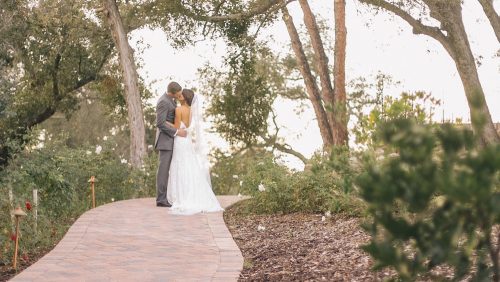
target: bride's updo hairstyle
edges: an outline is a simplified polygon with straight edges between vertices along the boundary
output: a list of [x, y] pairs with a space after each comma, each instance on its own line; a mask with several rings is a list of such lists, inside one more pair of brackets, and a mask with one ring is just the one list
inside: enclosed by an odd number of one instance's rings
[[185, 100], [189, 106], [191, 106], [194, 96], [194, 92], [192, 90], [188, 89], [183, 89], [182, 91], [182, 95]]

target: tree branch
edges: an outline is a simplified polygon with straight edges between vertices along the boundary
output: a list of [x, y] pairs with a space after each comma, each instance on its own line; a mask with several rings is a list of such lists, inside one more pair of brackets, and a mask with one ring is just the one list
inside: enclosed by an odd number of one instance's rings
[[300, 72], [303, 77], [309, 99], [311, 101], [318, 123], [324, 146], [329, 147], [333, 142], [331, 128], [329, 125], [327, 115], [322, 103], [319, 90], [314, 77], [313, 76], [303, 48], [303, 46], [296, 28], [290, 15], [286, 7], [282, 7], [283, 16], [283, 20], [285, 23], [290, 37], [292, 48], [295, 54]]
[[289, 144], [283, 143], [279, 143], [277, 139], [278, 139], [276, 135], [270, 136], [261, 135], [262, 140], [263, 139], [265, 143], [252, 145], [254, 146], [252, 147], [260, 147], [262, 148], [271, 146], [281, 152], [289, 154], [294, 156], [301, 160], [305, 165], [308, 161], [308, 160], [304, 155], [297, 151], [293, 150]]
[[[304, 164], [307, 164], [308, 160], [304, 155], [299, 152], [292, 149], [290, 145], [286, 144], [282, 144], [278, 142], [275, 139], [275, 141], [272, 145], [278, 150], [284, 153], [286, 153], [294, 156], [301, 160]], [[272, 141], [272, 139], [268, 140], [265, 139], [266, 143], [268, 141]]]
[[262, 14], [276, 11], [284, 7], [290, 3], [297, 0], [265, 0], [263, 4], [256, 6], [252, 8], [247, 11], [239, 13], [224, 15], [219, 15], [215, 14], [211, 16], [206, 16], [197, 14], [188, 9], [182, 6], [180, 8], [181, 13], [193, 19], [201, 21], [213, 22], [213, 23], [226, 21], [229, 20], [241, 20], [246, 19]]
[[414, 34], [423, 34], [431, 37], [439, 41], [452, 56], [454, 53], [449, 43], [446, 35], [444, 35], [438, 27], [427, 26], [420, 21], [411, 16], [410, 14], [394, 4], [388, 2], [383, 0], [359, 0], [360, 2], [384, 9], [398, 16], [412, 26]]
[[314, 51], [314, 55], [321, 84], [321, 96], [327, 107], [331, 107], [332, 111], [327, 112], [329, 122], [332, 132], [335, 130], [334, 126], [334, 114], [333, 109], [334, 107], [333, 87], [331, 82], [328, 64], [328, 58], [325, 51], [317, 23], [314, 15], [309, 5], [308, 0], [299, 0], [300, 5], [304, 15], [304, 22], [311, 40], [312, 46]]
[[488, 18], [497, 38], [497, 39], [500, 43], [500, 17], [496, 12], [493, 5], [493, 0], [478, 0], [478, 1], [481, 5], [487, 17]]
[[[59, 103], [63, 96], [67, 95], [67, 94], [77, 90], [91, 82], [97, 80], [99, 76], [98, 75], [104, 66], [108, 59], [111, 52], [112, 46], [110, 45], [96, 69], [94, 73], [80, 80], [78, 80], [72, 88], [68, 89], [64, 95], [58, 95], [54, 97], [54, 103], [49, 107], [44, 110], [44, 111], [33, 118], [26, 123], [26, 128], [30, 129], [34, 126], [43, 122], [48, 119], [55, 114], [57, 108], [57, 104]], [[60, 58], [56, 59], [56, 63], [58, 69], [59, 67]], [[57, 82], [57, 76], [54, 85], [54, 89]], [[57, 87], [57, 93], [59, 90]]]

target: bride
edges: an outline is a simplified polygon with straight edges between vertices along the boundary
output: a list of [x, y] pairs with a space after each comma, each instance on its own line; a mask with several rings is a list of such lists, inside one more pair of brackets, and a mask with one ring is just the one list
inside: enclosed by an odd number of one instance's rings
[[184, 89], [177, 98], [182, 106], [176, 108], [175, 113], [175, 118], [173, 126], [178, 129], [186, 129], [188, 133], [187, 138], [175, 137], [174, 142], [173, 153], [168, 184], [167, 195], [168, 202], [172, 203], [171, 212], [177, 214], [183, 214], [188, 215], [203, 212], [214, 212], [223, 210], [212, 190], [207, 155], [206, 145], [203, 132], [202, 97], [195, 94], [191, 89]]

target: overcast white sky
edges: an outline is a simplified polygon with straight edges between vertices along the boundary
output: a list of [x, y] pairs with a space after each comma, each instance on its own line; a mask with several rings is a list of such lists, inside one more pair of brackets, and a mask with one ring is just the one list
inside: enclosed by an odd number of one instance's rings
[[[462, 117], [466, 122], [469, 118], [469, 112], [462, 85], [453, 62], [443, 48], [432, 39], [422, 35], [416, 37], [405, 22], [386, 13], [375, 14], [355, 0], [349, 0], [347, 4], [347, 27], [348, 33], [346, 70], [347, 80], [359, 77], [373, 77], [378, 71], [391, 76], [402, 83], [396, 88], [390, 90], [390, 94], [395, 95], [403, 91], [423, 90], [442, 100], [443, 108], [439, 109], [437, 117], [441, 119], [443, 109], [446, 119]], [[149, 82], [157, 81], [152, 84], [152, 90], [158, 97], [164, 92], [169, 81], [176, 80], [186, 87], [197, 86], [197, 69], [207, 62], [218, 66], [225, 54], [223, 42], [202, 42], [182, 50], [173, 50], [162, 31], [144, 29], [133, 32], [131, 41], [133, 48], [137, 48], [136, 41], [141, 40], [150, 46], [141, 56], [143, 67], [138, 71]], [[500, 46], [479, 4], [475, 1], [465, 1], [464, 12], [464, 20], [474, 54], [482, 59], [479, 73], [493, 120], [500, 123], [500, 58], [495, 56]], [[308, 156], [321, 147], [321, 140], [312, 109], [297, 117], [293, 110], [295, 104], [280, 100], [275, 105], [280, 123], [284, 128], [282, 134], [294, 148]], [[273, 27], [266, 30], [261, 36], [273, 36], [276, 43], [272, 45], [279, 51], [288, 46], [289, 38], [284, 25], [280, 20]], [[333, 28], [333, 1], [310, 1], [313, 11], [325, 19]], [[296, 25], [302, 24], [302, 14], [298, 3], [291, 3], [289, 8]], [[214, 136], [211, 141], [218, 146], [225, 146], [223, 141]], [[291, 159], [293, 167], [301, 168], [299, 164]], [[496, 9], [500, 11], [500, 1], [495, 1]], [[329, 60], [333, 60], [332, 53]]]

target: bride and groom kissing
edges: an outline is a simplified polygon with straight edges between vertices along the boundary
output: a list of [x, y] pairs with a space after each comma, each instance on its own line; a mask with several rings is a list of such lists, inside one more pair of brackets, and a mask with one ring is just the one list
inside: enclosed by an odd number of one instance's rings
[[[157, 130], [155, 142], [155, 149], [159, 151], [159, 163], [156, 180], [157, 194], [156, 203], [158, 207], [170, 207], [170, 213], [188, 215], [203, 212], [213, 212], [223, 210], [220, 205], [212, 190], [209, 169], [207, 144], [204, 138], [202, 105], [203, 101], [202, 97], [189, 89], [184, 89], [176, 82], [170, 82], [167, 88], [167, 92], [159, 98], [156, 108], [156, 124]], [[176, 106], [178, 101], [181, 106]]]

